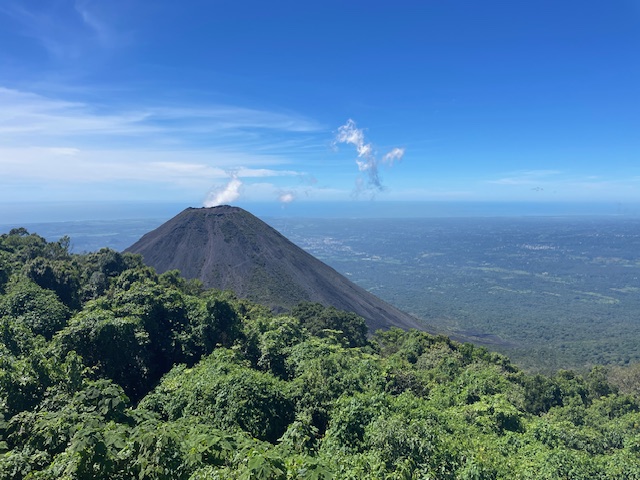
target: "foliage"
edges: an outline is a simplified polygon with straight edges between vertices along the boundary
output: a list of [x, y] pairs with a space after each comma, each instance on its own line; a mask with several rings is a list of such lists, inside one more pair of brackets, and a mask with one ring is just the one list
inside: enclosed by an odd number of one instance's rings
[[359, 317], [315, 304], [301, 305], [289, 315], [276, 315], [229, 292], [208, 291], [170, 271], [161, 275], [144, 266], [139, 257], [107, 250], [81, 255], [69, 255], [64, 241], [50, 243], [20, 228], [0, 237], [0, 363], [0, 479], [332, 479], [471, 479], [640, 478], [640, 408], [636, 365], [624, 369], [595, 367], [585, 376], [566, 370], [548, 376], [523, 373], [505, 357], [476, 346], [421, 332], [394, 329], [375, 333], [368, 341]]
[[36, 335], [42, 335], [48, 339], [52, 337], [54, 333], [64, 327], [70, 315], [68, 308], [62, 303], [53, 291], [45, 289], [26, 279], [20, 279], [10, 283], [4, 296], [0, 301], [0, 316], [5, 316], [27, 327]]
[[50, 260], [42, 257], [38, 257], [25, 264], [24, 271], [26, 276], [41, 287], [55, 292], [59, 299], [67, 306], [72, 309], [79, 308], [79, 275], [76, 266], [67, 261], [59, 260]]
[[615, 386], [620, 392], [640, 396], [640, 362], [636, 362], [625, 366], [608, 367], [606, 372], [607, 380], [610, 384]]
[[300, 304], [293, 309], [291, 313], [295, 318], [296, 316], [312, 335], [323, 336], [332, 331], [338, 332], [339, 337], [350, 347], [364, 346], [367, 342], [367, 328], [363, 318], [351, 312], [340, 311], [334, 307], [326, 307], [318, 303], [311, 303], [307, 302]]
[[184, 417], [197, 417], [202, 421], [218, 428], [231, 429], [239, 429], [247, 432], [253, 437], [275, 443], [278, 438], [284, 434], [288, 426], [293, 420], [293, 402], [285, 393], [287, 389], [285, 384], [268, 373], [259, 372], [253, 369], [233, 350], [220, 348], [193, 368], [175, 367], [162, 381], [141, 403], [140, 407], [158, 412], [164, 418], [174, 420]]

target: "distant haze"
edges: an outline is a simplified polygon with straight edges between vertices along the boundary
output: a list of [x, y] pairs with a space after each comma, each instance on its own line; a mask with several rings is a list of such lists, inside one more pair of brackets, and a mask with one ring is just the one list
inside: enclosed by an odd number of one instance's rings
[[[425, 217], [447, 217], [555, 215], [640, 215], [640, 204], [635, 203], [613, 202], [590, 203], [586, 202], [439, 202], [398, 202], [361, 200], [346, 202], [292, 202], [288, 204], [239, 202], [235, 204], [260, 217], [372, 218]], [[87, 203], [37, 203], [0, 204], [0, 228], [10, 226], [21, 226], [34, 223], [94, 220], [147, 219], [156, 219], [167, 220], [189, 206], [201, 206], [176, 203]]]

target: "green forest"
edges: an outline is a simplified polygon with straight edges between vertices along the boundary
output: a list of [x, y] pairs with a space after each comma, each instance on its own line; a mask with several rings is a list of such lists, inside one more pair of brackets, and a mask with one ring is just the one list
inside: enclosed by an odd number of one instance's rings
[[583, 375], [564, 369], [550, 375], [528, 374], [505, 357], [484, 348], [417, 331], [389, 330], [369, 333], [361, 316], [316, 304], [301, 304], [284, 315], [238, 298], [230, 291], [205, 290], [199, 282], [184, 280], [176, 270], [160, 274], [145, 265], [140, 256], [103, 249], [89, 254], [70, 254], [67, 236], [53, 243], [20, 227], [0, 237], [0, 479], [640, 479], [640, 369], [637, 364], [626, 367], [595, 367]]

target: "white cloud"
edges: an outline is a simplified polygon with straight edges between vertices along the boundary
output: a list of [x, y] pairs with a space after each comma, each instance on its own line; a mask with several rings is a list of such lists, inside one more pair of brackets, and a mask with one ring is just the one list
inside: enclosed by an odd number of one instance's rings
[[[258, 167], [262, 164], [276, 165], [284, 160], [273, 157], [265, 157], [214, 151], [198, 151], [192, 152], [119, 150], [107, 151], [87, 150], [70, 147], [42, 147], [6, 149], [0, 147], [0, 169], [4, 181], [12, 180], [45, 182], [60, 184], [82, 184], [86, 185], [109, 182], [135, 181], [144, 183], [151, 187], [156, 184], [185, 186], [192, 189], [206, 191], [212, 183], [229, 176], [228, 171], [235, 168], [237, 178], [292, 177], [298, 178], [303, 173], [292, 171]], [[238, 167], [243, 164], [248, 165], [255, 164], [258, 168], [248, 166]]]
[[79, 149], [71, 147], [51, 147], [47, 149], [51, 154], [55, 155], [68, 156], [72, 156], [77, 155], [80, 151]]
[[382, 161], [387, 164], [392, 165], [396, 162], [401, 161], [404, 155], [406, 149], [396, 147], [382, 157]]
[[[268, 177], [301, 177], [307, 173], [279, 167], [293, 163], [287, 156], [296, 151], [296, 138], [301, 135], [307, 137], [320, 127], [313, 122], [297, 115], [224, 105], [171, 108], [165, 106], [104, 110], [93, 104], [49, 97], [32, 92], [0, 87], [0, 169], [4, 182], [36, 182], [40, 185], [51, 185], [52, 192], [62, 185], [86, 185], [110, 182], [135, 182], [146, 185], [153, 196], [162, 186], [171, 185], [205, 191], [220, 178], [229, 178], [228, 171], [233, 170], [240, 181]], [[282, 147], [284, 135], [287, 139], [286, 149]], [[4, 193], [0, 190], [0, 201]]]
[[285, 204], [293, 202], [295, 200], [295, 196], [293, 192], [283, 192], [279, 195], [278, 199], [281, 203], [285, 203]]
[[365, 143], [364, 130], [356, 128], [356, 124], [352, 119], [348, 119], [345, 125], [339, 126], [335, 141], [338, 143], [344, 143], [354, 145], [358, 153], [358, 157], [369, 157], [372, 153], [372, 148], [371, 144]]
[[530, 170], [526, 171], [514, 172], [505, 177], [489, 181], [489, 183], [501, 185], [536, 185], [542, 182], [546, 182], [553, 179], [562, 174], [562, 171], [552, 170]]
[[250, 178], [269, 177], [294, 176], [301, 176], [305, 174], [297, 171], [287, 170], [259, 169], [256, 169], [241, 167], [236, 170], [238, 177]]
[[290, 132], [314, 132], [319, 130], [320, 126], [315, 122], [301, 116], [289, 113], [275, 112], [228, 105], [215, 105], [206, 107], [195, 108], [173, 107], [158, 107], [152, 110], [153, 119], [168, 120], [179, 120], [187, 128], [192, 129], [193, 125], [203, 129], [211, 129], [221, 131], [226, 131], [250, 129], [276, 130]]
[[6, 135], [4, 142], [11, 138], [13, 144], [26, 143], [32, 146], [52, 138], [60, 138], [65, 139], [83, 137], [89, 135], [97, 135], [106, 139], [115, 136], [129, 137], [144, 134], [159, 133], [161, 129], [148, 123], [151, 113], [142, 111], [129, 111], [106, 114], [93, 112], [88, 104], [49, 98], [33, 93], [0, 87], [0, 103], [3, 107], [0, 111], [0, 135]]
[[[371, 143], [367, 143], [365, 139], [364, 130], [357, 128], [355, 121], [348, 119], [346, 123], [339, 127], [334, 141], [334, 145], [341, 143], [353, 145], [358, 153], [358, 157], [355, 161], [359, 171], [365, 173], [366, 182], [361, 178], [356, 179], [356, 194], [359, 194], [362, 190], [372, 189], [380, 191], [384, 190], [379, 173], [379, 161], [375, 154], [374, 149]], [[396, 147], [382, 157], [382, 162], [391, 166], [395, 161], [399, 161], [404, 155], [404, 149]]]
[[107, 141], [115, 137], [126, 142], [167, 142], [167, 137], [183, 142], [186, 133], [191, 138], [227, 139], [233, 137], [259, 136], [263, 131], [278, 132], [312, 132], [321, 129], [315, 122], [296, 115], [224, 105], [184, 108], [172, 108], [164, 106], [149, 106], [105, 112], [90, 104], [50, 98], [34, 93], [0, 87], [0, 135], [12, 135], [14, 143], [27, 140], [31, 144], [53, 138], [70, 138], [81, 139], [89, 137], [97, 137]]
[[237, 177], [233, 176], [226, 185], [215, 187], [210, 193], [204, 203], [204, 207], [212, 207], [224, 204], [232, 203], [240, 197], [240, 190], [243, 184]]

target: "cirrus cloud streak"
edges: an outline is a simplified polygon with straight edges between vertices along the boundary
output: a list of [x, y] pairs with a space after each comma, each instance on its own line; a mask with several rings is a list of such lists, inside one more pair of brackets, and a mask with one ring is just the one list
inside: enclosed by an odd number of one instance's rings
[[309, 173], [282, 167], [293, 163], [288, 155], [296, 150], [296, 141], [302, 142], [322, 130], [316, 123], [299, 115], [224, 105], [205, 105], [194, 107], [140, 106], [123, 110], [103, 108], [96, 104], [50, 97], [31, 92], [0, 87], [0, 169], [6, 182], [45, 185], [51, 185], [51, 192], [64, 184], [75, 190], [84, 188], [90, 195], [91, 185], [109, 182], [134, 182], [145, 187], [153, 198], [167, 184], [204, 193], [220, 180], [229, 178], [228, 172], [233, 170], [238, 182], [268, 177], [299, 178]]

